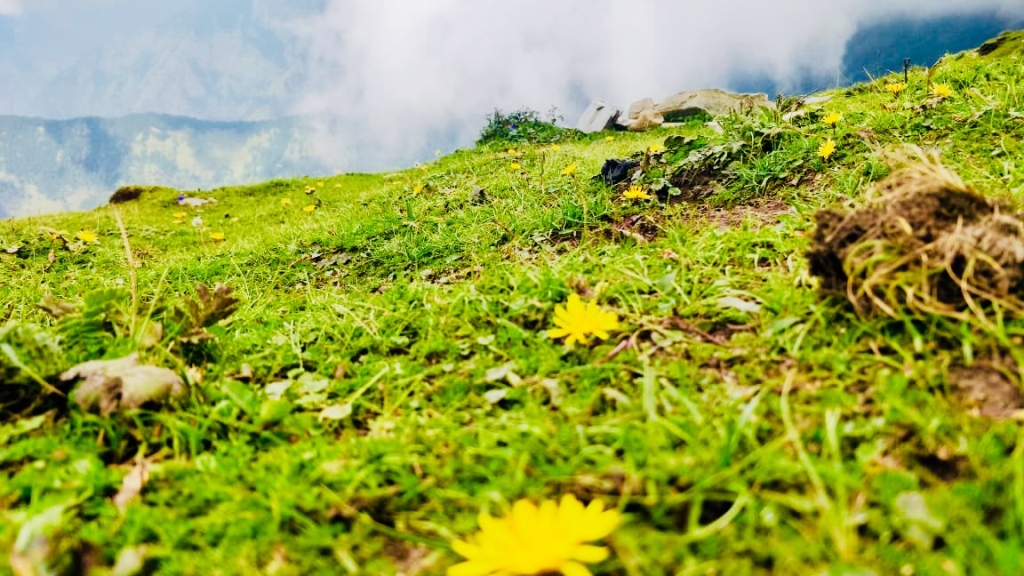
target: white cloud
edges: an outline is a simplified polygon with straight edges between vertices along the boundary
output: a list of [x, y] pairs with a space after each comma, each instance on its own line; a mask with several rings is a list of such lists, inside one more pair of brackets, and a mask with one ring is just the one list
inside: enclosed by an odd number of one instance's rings
[[966, 8], [1024, 12], [1018, 0], [837, 0], [824, 4], [817, 0], [770, 2], [759, 0], [523, 0], [514, 2], [491, 0], [331, 0], [323, 15], [298, 27], [311, 43], [311, 79], [296, 111], [328, 115], [330, 121], [322, 124], [321, 145], [337, 156], [374, 156], [374, 149], [388, 150], [394, 165], [431, 149], [439, 133], [468, 142], [492, 109], [570, 107], [580, 98], [604, 98], [624, 105], [644, 97], [661, 98], [688, 88], [725, 85], [736, 73], [756, 71], [784, 83], [806, 72], [832, 78], [842, 59], [845, 44], [861, 23], [902, 14], [930, 16]]
[[19, 15], [22, 10], [22, 5], [21, 0], [0, 0], [0, 16]]

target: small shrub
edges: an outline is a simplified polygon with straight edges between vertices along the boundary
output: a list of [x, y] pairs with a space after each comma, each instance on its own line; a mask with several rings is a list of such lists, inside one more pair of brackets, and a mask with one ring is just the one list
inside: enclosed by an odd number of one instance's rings
[[557, 126], [557, 122], [561, 119], [554, 108], [550, 113], [548, 119], [542, 119], [539, 112], [528, 109], [522, 109], [506, 114], [497, 109], [488, 117], [488, 121], [477, 140], [477, 146], [497, 141], [524, 143], [549, 143], [561, 141], [578, 139], [581, 135], [578, 131]]
[[150, 190], [149, 187], [134, 185], [129, 185], [117, 189], [109, 199], [109, 204], [118, 204], [136, 200], [140, 197], [142, 193]]

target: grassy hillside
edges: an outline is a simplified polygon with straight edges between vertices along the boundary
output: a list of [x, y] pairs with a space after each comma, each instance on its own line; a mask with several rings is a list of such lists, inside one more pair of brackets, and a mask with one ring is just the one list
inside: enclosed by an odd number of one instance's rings
[[[833, 93], [784, 120], [780, 110], [719, 119], [720, 130], [697, 123], [641, 134], [544, 132], [546, 142], [494, 141], [402, 172], [290, 181], [212, 191], [217, 204], [180, 208], [175, 190], [149, 189], [138, 200], [79, 214], [4, 221], [0, 232], [0, 522], [1, 573], [322, 574], [441, 574], [461, 560], [451, 544], [478, 531], [481, 511], [502, 518], [520, 500], [599, 500], [622, 515], [616, 530], [599, 542], [611, 555], [588, 566], [594, 574], [742, 575], [747, 574], [1017, 574], [1024, 560], [1024, 436], [1017, 417], [1024, 318], [999, 302], [932, 314], [917, 307], [859, 313], [843, 295], [822, 294], [806, 265], [819, 209], [862, 207], [902, 143], [937, 149], [946, 165], [984, 195], [1017, 207], [1024, 198], [1024, 62], [1018, 45], [983, 58], [971, 53], [947, 59], [931, 73], [915, 69], [905, 90], [891, 93], [892, 77]], [[59, 373], [83, 361], [121, 358], [131, 353], [182, 378], [184, 394], [135, 409], [115, 377], [106, 382], [103, 410], [79, 408]], [[609, 335], [568, 346], [549, 332], [573, 295], [600, 306]], [[625, 199], [624, 188], [594, 180], [606, 159], [633, 157], [642, 163], [639, 185], [652, 199]], [[900, 299], [915, 293], [909, 281], [890, 285]], [[976, 373], [988, 374], [993, 386], [968, 384]], [[533, 551], [510, 544], [512, 556], [528, 557]], [[836, 149], [825, 159], [818, 153], [830, 138]], [[842, 115], [833, 128], [822, 121], [832, 112]]]

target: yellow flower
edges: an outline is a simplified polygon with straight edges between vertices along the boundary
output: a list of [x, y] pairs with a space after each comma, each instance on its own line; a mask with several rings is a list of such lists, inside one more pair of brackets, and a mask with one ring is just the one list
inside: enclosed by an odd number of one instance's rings
[[412, 193], [413, 195], [417, 195], [421, 193], [424, 189], [424, 185], [422, 184], [418, 184], [413, 188]]
[[173, 219], [184, 219], [187, 213], [179, 211], [172, 214]]
[[80, 241], [87, 243], [98, 243], [98, 237], [93, 231], [89, 230], [80, 230], [76, 236]]
[[517, 162], [514, 162], [510, 164], [510, 168], [513, 170], [518, 170], [522, 168], [521, 164]]
[[826, 160], [835, 152], [836, 146], [835, 142], [830, 138], [823, 143], [819, 146], [817, 154], [821, 157]]
[[623, 198], [634, 200], [646, 200], [651, 198], [651, 197], [644, 188], [638, 185], [631, 185], [623, 194]]
[[894, 97], [898, 97], [900, 93], [907, 89], [908, 85], [903, 82], [891, 82], [886, 85], [886, 89], [889, 93], [893, 94]]
[[225, 234], [224, 234], [220, 232], [215, 232], [210, 234], [210, 239], [215, 242], [218, 242], [223, 241], [226, 239]]
[[289, 206], [292, 204], [292, 200], [289, 198], [283, 198], [279, 201], [282, 207]]
[[565, 344], [571, 347], [576, 341], [587, 345], [590, 333], [599, 339], [605, 339], [609, 337], [609, 331], [617, 329], [619, 325], [618, 317], [614, 312], [604, 311], [595, 302], [583, 303], [578, 294], [570, 294], [565, 306], [560, 305], [556, 307], [554, 323], [558, 327], [548, 330], [548, 336], [553, 339], [566, 337]]
[[323, 181], [319, 181], [316, 183], [316, 187], [318, 188], [322, 188], [324, 186], [324, 182]]
[[949, 98], [953, 96], [953, 91], [951, 87], [947, 84], [942, 83], [938, 83], [932, 86], [932, 91], [933, 95], [937, 97], [942, 99]]
[[517, 156], [521, 154], [514, 148], [510, 148], [509, 150], [508, 148], [507, 154], [511, 156]]
[[649, 147], [648, 150], [649, 153], [654, 153], [666, 150], [664, 146], [659, 144], [654, 144]]
[[605, 139], [608, 142], [612, 142], [614, 139], [614, 137], [612, 136], [606, 136]]
[[822, 119], [823, 123], [829, 126], [835, 126], [842, 118], [842, 114], [835, 112], [831, 112]]
[[565, 495], [559, 503], [547, 499], [538, 506], [526, 499], [515, 502], [510, 513], [503, 518], [494, 518], [486, 513], [481, 513], [478, 519], [481, 531], [464, 541], [453, 541], [452, 549], [467, 560], [447, 569], [447, 576], [522, 576], [560, 573], [566, 576], [590, 576], [591, 572], [583, 564], [602, 562], [609, 556], [608, 548], [585, 543], [606, 538], [618, 525], [621, 515], [615, 510], [604, 510], [603, 502], [596, 500], [585, 506], [572, 495]]
[[556, 152], [560, 150], [561, 146], [557, 144], [553, 144], [551, 147], [552, 152]]
[[302, 209], [307, 213], [313, 213], [316, 208], [316, 206], [312, 204], [308, 205], [307, 205]]
[[563, 175], [571, 175], [576, 172], [578, 167], [577, 163], [572, 163], [562, 170], [561, 173]]

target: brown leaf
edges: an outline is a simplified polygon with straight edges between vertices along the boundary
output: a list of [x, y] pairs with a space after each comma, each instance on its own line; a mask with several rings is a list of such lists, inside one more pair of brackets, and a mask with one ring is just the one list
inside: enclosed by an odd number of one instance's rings
[[62, 301], [56, 298], [52, 294], [47, 294], [37, 306], [43, 310], [48, 314], [55, 319], [59, 319], [78, 312], [77, 307], [70, 303]]
[[202, 282], [196, 285], [197, 300], [185, 298], [186, 311], [193, 329], [209, 327], [228, 317], [236, 310], [239, 300], [231, 296], [232, 288], [228, 286], [217, 284], [213, 292]]
[[81, 379], [82, 381], [72, 393], [73, 400], [82, 408], [88, 411], [98, 410], [102, 415], [108, 415], [114, 411], [136, 409], [149, 402], [159, 402], [186, 393], [185, 384], [176, 373], [168, 369], [138, 364], [138, 354], [133, 354], [124, 358], [113, 360], [90, 361], [78, 365], [61, 374], [61, 380], [66, 381]]
[[139, 497], [144, 486], [148, 483], [150, 467], [150, 462], [144, 458], [139, 458], [136, 463], [124, 478], [120, 489], [113, 499], [113, 503], [117, 506], [119, 510], [123, 513], [128, 504]]

